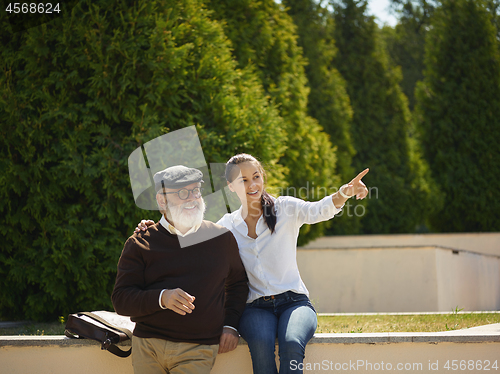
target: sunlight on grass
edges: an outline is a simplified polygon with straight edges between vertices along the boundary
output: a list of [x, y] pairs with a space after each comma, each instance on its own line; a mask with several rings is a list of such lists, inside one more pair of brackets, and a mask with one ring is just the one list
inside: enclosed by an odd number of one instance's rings
[[390, 332], [434, 332], [456, 330], [496, 323], [500, 323], [500, 314], [494, 313], [483, 313], [479, 314], [465, 313], [453, 313], [449, 314], [415, 315], [360, 315], [318, 316], [318, 327], [315, 333], [367, 333]]

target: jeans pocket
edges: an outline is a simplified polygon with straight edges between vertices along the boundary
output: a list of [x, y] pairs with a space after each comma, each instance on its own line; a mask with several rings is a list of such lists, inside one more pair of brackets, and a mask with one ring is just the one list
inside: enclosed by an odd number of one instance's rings
[[308, 296], [304, 294], [291, 293], [290, 298], [293, 302], [308, 302], [309, 300]]
[[300, 303], [311, 308], [315, 313], [317, 313], [313, 305], [307, 295], [303, 294], [298, 294], [294, 293], [290, 298], [293, 302], [298, 303]]

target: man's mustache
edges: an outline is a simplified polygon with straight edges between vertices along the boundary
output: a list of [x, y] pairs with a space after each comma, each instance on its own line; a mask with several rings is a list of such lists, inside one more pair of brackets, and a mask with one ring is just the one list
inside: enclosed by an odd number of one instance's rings
[[179, 206], [182, 208], [183, 208], [187, 206], [191, 206], [195, 205], [196, 207], [200, 208], [200, 205], [198, 201], [193, 201], [185, 203], [184, 203]]

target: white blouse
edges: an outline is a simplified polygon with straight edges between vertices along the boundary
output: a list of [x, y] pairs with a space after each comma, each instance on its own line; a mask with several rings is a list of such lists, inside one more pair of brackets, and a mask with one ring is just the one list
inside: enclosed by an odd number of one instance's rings
[[297, 240], [299, 233], [299, 229], [304, 223], [311, 224], [331, 219], [343, 209], [334, 207], [331, 195], [316, 202], [309, 202], [293, 197], [285, 196], [274, 198], [277, 220], [273, 235], [265, 222], [263, 215], [259, 219], [256, 226], [257, 239], [248, 236], [248, 228], [241, 215], [242, 207], [233, 213], [224, 215], [217, 223], [229, 229], [236, 238], [239, 248], [239, 253], [247, 273], [249, 281], [249, 295], [246, 303], [251, 302], [262, 296], [268, 296], [282, 293], [290, 290], [297, 293], [310, 295], [300, 276], [296, 260]]

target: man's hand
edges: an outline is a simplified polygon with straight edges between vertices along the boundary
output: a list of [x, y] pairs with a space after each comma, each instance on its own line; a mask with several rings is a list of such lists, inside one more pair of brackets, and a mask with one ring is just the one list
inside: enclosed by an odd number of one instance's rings
[[229, 352], [233, 350], [237, 347], [239, 340], [239, 334], [234, 330], [230, 328], [224, 326], [223, 331], [220, 340], [218, 353], [224, 353]]
[[136, 233], [141, 231], [145, 231], [148, 227], [154, 224], [155, 222], [151, 220], [141, 220], [141, 221], [137, 226], [134, 231]]
[[169, 290], [165, 290], [162, 295], [161, 302], [163, 306], [181, 315], [186, 315], [186, 313], [191, 313], [195, 307], [193, 303], [196, 297], [190, 295], [181, 289], [179, 288]]

